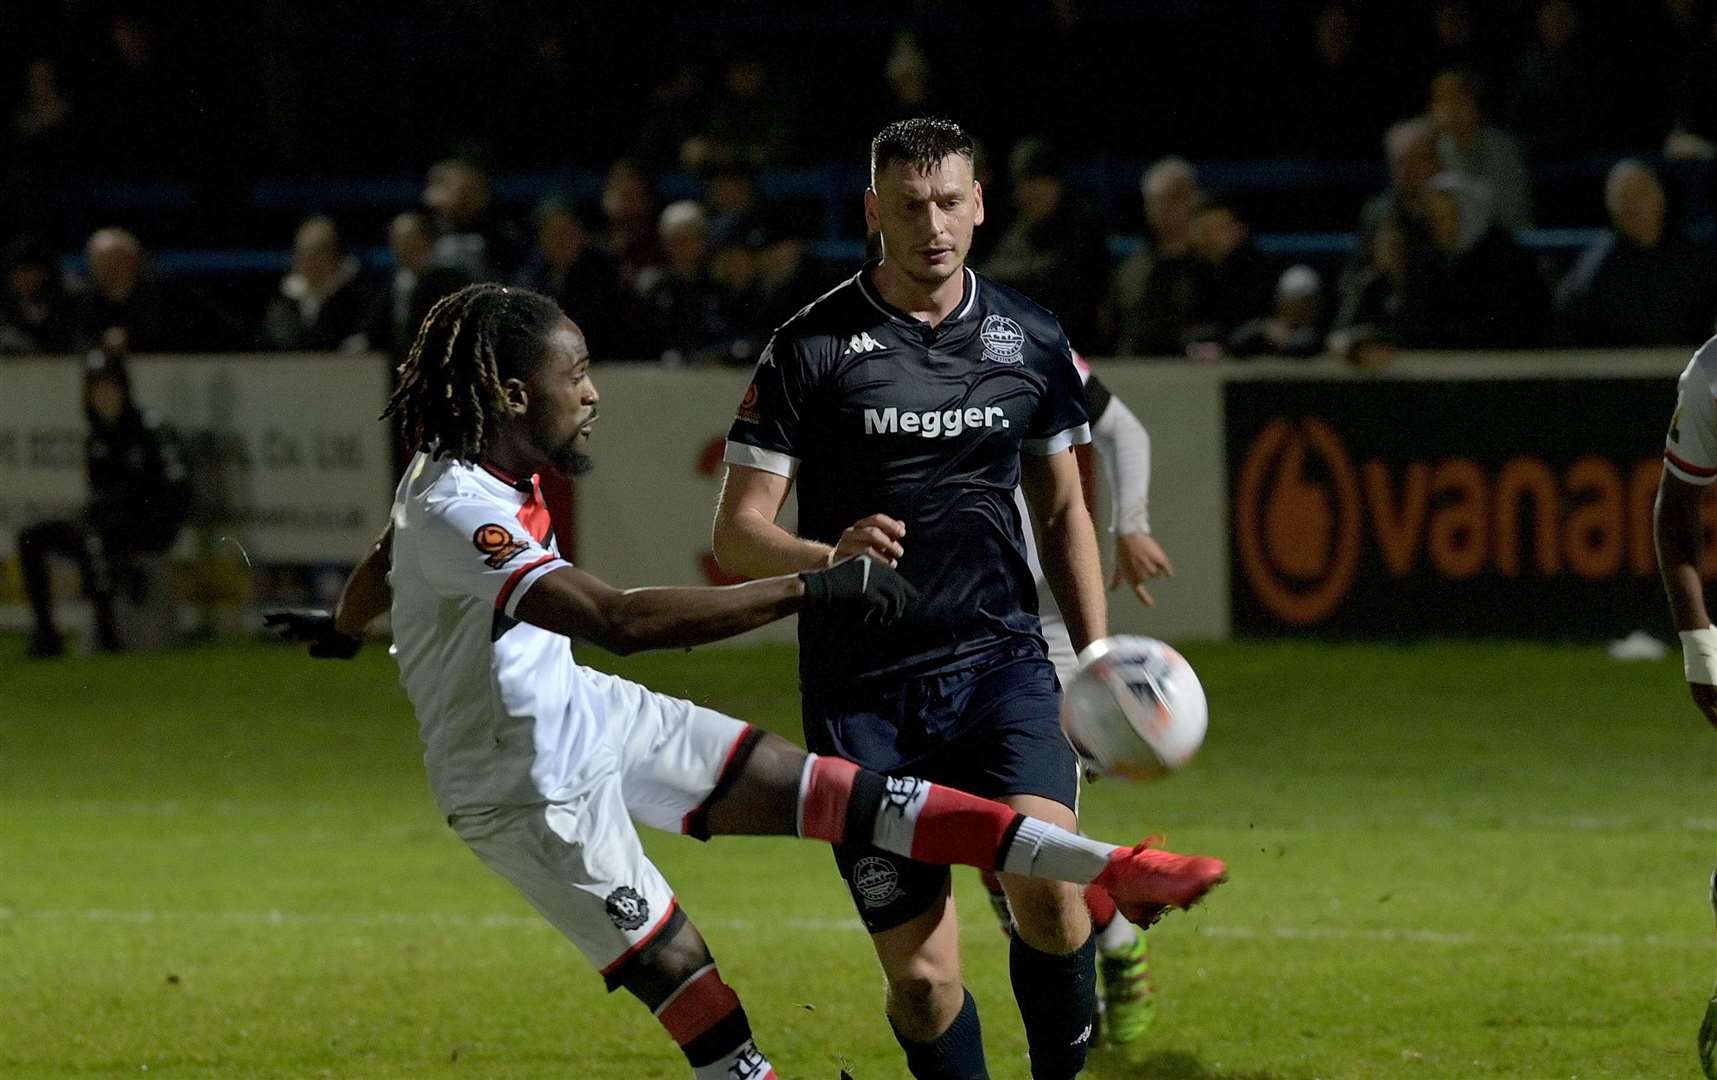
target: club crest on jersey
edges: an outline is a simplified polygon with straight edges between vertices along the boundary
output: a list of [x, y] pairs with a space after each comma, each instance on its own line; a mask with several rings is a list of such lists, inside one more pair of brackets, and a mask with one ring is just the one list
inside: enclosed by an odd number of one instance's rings
[[1025, 336], [1019, 325], [1012, 319], [1002, 315], [993, 314], [985, 317], [980, 330], [980, 338], [984, 346], [984, 359], [991, 362], [1013, 365], [1023, 363]]
[[899, 872], [890, 860], [876, 856], [867, 856], [855, 862], [852, 873], [852, 884], [867, 907], [882, 907], [904, 895], [899, 885]]
[[492, 569], [499, 569], [529, 547], [526, 543], [515, 538], [511, 531], [503, 526], [491, 523], [477, 527], [472, 537], [475, 548], [485, 556], [484, 563]]
[[612, 922], [622, 931], [631, 931], [641, 928], [649, 918], [649, 904], [645, 897], [629, 886], [619, 886], [608, 895], [605, 902], [605, 909]]

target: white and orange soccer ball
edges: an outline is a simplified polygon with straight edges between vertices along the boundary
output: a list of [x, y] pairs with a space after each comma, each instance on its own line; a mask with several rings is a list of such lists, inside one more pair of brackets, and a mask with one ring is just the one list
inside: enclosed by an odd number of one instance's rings
[[1141, 780], [1156, 778], [1184, 767], [1204, 742], [1208, 718], [1207, 702], [1201, 683], [1189, 662], [1171, 647], [1152, 637], [1121, 635], [1091, 643], [1079, 656], [1077, 670], [1064, 691], [1061, 718], [1064, 731], [1086, 766], [1099, 775]]

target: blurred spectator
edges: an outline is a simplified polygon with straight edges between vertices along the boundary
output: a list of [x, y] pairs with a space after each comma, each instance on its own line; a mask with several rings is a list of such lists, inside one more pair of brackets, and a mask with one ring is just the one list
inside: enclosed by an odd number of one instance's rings
[[1190, 240], [1192, 212], [1202, 197], [1193, 167], [1182, 157], [1167, 157], [1145, 169], [1140, 184], [1148, 235], [1145, 247], [1122, 262], [1114, 275], [1104, 311], [1104, 339], [1115, 356], [1181, 355], [1184, 349], [1183, 331], [1192, 319], [1195, 266]]
[[584, 332], [593, 355], [603, 359], [636, 359], [642, 344], [628, 331], [625, 306], [614, 259], [593, 241], [581, 217], [568, 205], [554, 199], [540, 204], [535, 213], [536, 248], [519, 281], [555, 299]]
[[722, 297], [708, 276], [708, 221], [704, 209], [694, 201], [684, 200], [667, 205], [661, 213], [658, 232], [666, 263], [640, 273], [637, 282], [651, 358], [675, 365], [691, 364], [703, 358], [704, 350], [732, 337], [723, 312]]
[[1717, 12], [1708, 12], [1694, 23], [1698, 31], [1670, 82], [1672, 128], [1665, 140], [1664, 154], [1671, 159], [1708, 161], [1717, 156]]
[[1638, 160], [1626, 159], [1611, 167], [1604, 196], [1612, 228], [1582, 255], [1561, 283], [1555, 298], [1554, 342], [1574, 346], [1694, 345], [1710, 336], [1717, 317], [1717, 254], [1666, 228], [1666, 195], [1654, 172]]
[[773, 327], [764, 327], [758, 320], [758, 266], [755, 252], [737, 237], [715, 245], [708, 263], [708, 280], [715, 294], [717, 317], [709, 332], [710, 340], [701, 343], [693, 359], [697, 360], [750, 366]]
[[510, 279], [521, 264], [525, 245], [520, 233], [494, 211], [488, 173], [471, 159], [453, 158], [436, 163], [429, 172], [421, 200], [430, 214], [435, 235], [433, 263], [455, 269], [474, 281]]
[[1096, 309], [1106, 286], [1108, 263], [1105, 234], [1096, 219], [1070, 189], [1063, 176], [1063, 163], [1054, 148], [1040, 138], [1025, 138], [1016, 145], [1009, 158], [1009, 173], [1017, 216], [983, 267], [987, 274], [1019, 290], [1055, 314], [1072, 342], [1096, 340]]
[[34, 58], [25, 67], [22, 100], [12, 118], [13, 152], [34, 168], [65, 167], [71, 158], [73, 107], [61, 88], [58, 66], [47, 58]]
[[1542, 344], [1548, 303], [1547, 290], [1533, 257], [1517, 245], [1508, 231], [1492, 221], [1486, 193], [1464, 174], [1445, 172], [1433, 179], [1425, 204], [1432, 249], [1422, 253], [1406, 252], [1396, 331], [1402, 347], [1431, 349], [1526, 348]]
[[885, 95], [879, 110], [874, 113], [860, 113], [856, 118], [865, 124], [863, 132], [854, 132], [854, 138], [867, 140], [880, 128], [895, 120], [926, 116], [951, 115], [958, 111], [948, 97], [948, 86], [937, 77], [936, 69], [920, 35], [909, 29], [895, 34], [885, 59], [882, 74], [885, 87]]
[[[727, 65], [724, 75], [725, 96], [713, 111], [702, 135], [709, 145], [728, 149], [753, 166], [781, 165], [796, 160], [801, 142], [800, 96], [771, 86], [768, 68], [757, 56], [739, 56]], [[696, 164], [682, 156], [682, 165], [690, 167]]]
[[201, 125], [191, 120], [192, 107], [184, 84], [189, 69], [163, 56], [157, 27], [145, 5], [109, 15], [104, 39], [93, 68], [81, 83], [85, 91], [82, 112], [90, 146], [99, 153], [103, 174], [139, 178], [188, 174], [186, 166], [195, 162]]
[[1359, 40], [1354, 10], [1346, 0], [1331, 0], [1318, 9], [1311, 23], [1311, 47], [1305, 59], [1295, 65], [1291, 77], [1295, 92], [1296, 108], [1275, 117], [1272, 126], [1282, 135], [1278, 151], [1284, 156], [1350, 159], [1369, 155], [1376, 128], [1388, 117], [1382, 112], [1387, 96], [1365, 90], [1378, 84], [1380, 75]]
[[1578, 14], [1569, 0], [1548, 0], [1537, 7], [1534, 38], [1518, 58], [1510, 91], [1508, 115], [1514, 130], [1518, 131], [1528, 150], [1539, 159], [1570, 157], [1593, 151], [1605, 135], [1605, 71], [1600, 57], [1586, 47]]
[[750, 323], [766, 337], [814, 299], [832, 283], [824, 280], [809, 259], [809, 246], [803, 237], [787, 223], [779, 222], [756, 229], [748, 238], [755, 253], [757, 270], [756, 293], [756, 316]]
[[1481, 107], [1475, 76], [1468, 71], [1450, 70], [1439, 73], [1431, 82], [1428, 116], [1437, 134], [1440, 162], [1445, 169], [1458, 171], [1481, 185], [1488, 194], [1493, 221], [1507, 229], [1529, 228], [1533, 219], [1530, 177], [1519, 142], [1513, 135], [1487, 122]]
[[366, 327], [373, 301], [358, 260], [345, 251], [337, 227], [329, 217], [315, 216], [302, 223], [294, 236], [291, 271], [280, 281], [279, 294], [270, 303], [264, 317], [262, 340], [265, 348], [284, 351], [362, 351], [370, 347]]
[[1285, 270], [1276, 283], [1273, 311], [1268, 316], [1245, 323], [1230, 335], [1226, 350], [1234, 357], [1269, 355], [1303, 358], [1317, 355], [1324, 351], [1322, 282], [1317, 272], [1309, 266], [1298, 264]]
[[1189, 240], [1194, 259], [1192, 301], [1188, 324], [1182, 332], [1186, 353], [1203, 359], [1225, 355], [1229, 339], [1241, 326], [1271, 313], [1278, 276], [1277, 267], [1252, 244], [1248, 227], [1233, 205], [1208, 196], [1196, 206], [1190, 223]]
[[[1430, 248], [1425, 202], [1431, 180], [1440, 171], [1436, 134], [1427, 119], [1416, 117], [1391, 124], [1383, 140], [1392, 186], [1368, 200], [1360, 213], [1356, 250], [1341, 273], [1335, 328], [1339, 331], [1359, 324], [1369, 328], [1368, 335], [1380, 325], [1381, 305], [1396, 298], [1400, 275], [1410, 249], [1416, 253]], [[1386, 322], [1393, 326], [1393, 313]]]
[[1485, 70], [1484, 57], [1480, 50], [1477, 20], [1470, 0], [1438, 0], [1431, 8], [1431, 44], [1427, 55], [1432, 71], [1459, 69], [1475, 71]]
[[1362, 252], [1364, 259], [1357, 271], [1344, 276], [1343, 291], [1328, 343], [1331, 351], [1356, 364], [1371, 366], [1391, 359], [1399, 339], [1398, 328], [1407, 261], [1405, 252], [1404, 223], [1394, 218], [1384, 220]]
[[0, 251], [0, 354], [55, 353], [67, 351], [71, 347], [72, 337], [68, 304], [52, 252], [45, 245], [28, 236], [18, 236]]
[[760, 225], [762, 213], [752, 169], [732, 153], [722, 152], [707, 161], [702, 171], [703, 191], [702, 202], [709, 212], [709, 232], [711, 243], [717, 246], [730, 242], [742, 243], [745, 235]]
[[1368, 200], [1362, 209], [1359, 222], [1359, 251], [1362, 260], [1371, 251], [1377, 232], [1390, 222], [1400, 227], [1423, 219], [1423, 201], [1431, 180], [1440, 170], [1436, 134], [1428, 121], [1422, 118], [1413, 118], [1392, 124], [1385, 135], [1384, 144], [1391, 180], [1391, 187]]
[[186, 324], [185, 307], [160, 280], [147, 272], [146, 253], [136, 237], [127, 230], [109, 227], [94, 232], [85, 246], [87, 279], [72, 295], [72, 330], [74, 347], [93, 350], [117, 334], [127, 352], [162, 352], [210, 344], [203, 332]]
[[90, 427], [85, 444], [90, 500], [81, 519], [37, 522], [18, 533], [19, 558], [25, 589], [34, 615], [34, 630], [29, 646], [30, 656], [45, 658], [62, 655], [65, 646], [54, 619], [48, 556], [59, 555], [76, 560], [95, 613], [97, 648], [117, 652], [123, 647], [116, 628], [114, 606], [119, 590], [137, 588], [135, 561], [141, 555], [163, 552], [172, 545], [190, 512], [191, 489], [183, 455], [173, 432], [136, 405], [121, 356], [92, 352], [85, 374], [84, 403]]
[[708, 123], [709, 96], [701, 68], [696, 63], [684, 62], [675, 66], [664, 81], [655, 87], [638, 128], [638, 133], [632, 145], [635, 158], [654, 169], [670, 168], [678, 163], [685, 143], [701, 132]]
[[470, 279], [458, 269], [434, 265], [434, 244], [429, 225], [424, 215], [416, 211], [406, 211], [396, 216], [390, 224], [388, 235], [394, 266], [383, 294], [377, 296], [372, 308], [368, 334], [371, 347], [385, 350], [395, 358], [402, 358], [408, 353], [423, 319], [435, 302], [469, 283]]
[[616, 260], [621, 284], [625, 288], [639, 291], [638, 279], [641, 272], [662, 262], [663, 254], [657, 238], [657, 226], [652, 189], [648, 176], [637, 162], [622, 158], [610, 167], [601, 201], [601, 206], [607, 227], [606, 246]]

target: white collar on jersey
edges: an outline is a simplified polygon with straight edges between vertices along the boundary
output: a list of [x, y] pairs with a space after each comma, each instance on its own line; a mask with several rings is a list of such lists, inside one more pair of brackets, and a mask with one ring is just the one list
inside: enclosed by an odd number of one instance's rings
[[[892, 321], [915, 327], [925, 325], [919, 321], [908, 318], [888, 304], [871, 283], [869, 272], [878, 264], [870, 261], [854, 276], [862, 295], [875, 307]], [[962, 269], [966, 279], [965, 301], [958, 310], [944, 320], [943, 324], [963, 319], [968, 316], [975, 305], [979, 287], [975, 272], [969, 266]]]

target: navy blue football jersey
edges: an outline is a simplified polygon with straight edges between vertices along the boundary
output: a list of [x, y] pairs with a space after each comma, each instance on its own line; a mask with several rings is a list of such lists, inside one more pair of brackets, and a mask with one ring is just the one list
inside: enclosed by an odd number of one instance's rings
[[848, 526], [873, 513], [888, 514], [907, 525], [899, 569], [922, 594], [906, 617], [884, 628], [812, 611], [800, 616], [801, 681], [810, 690], [958, 669], [994, 648], [1041, 636], [1022, 523], [1014, 498], [1022, 453], [1048, 456], [1090, 440], [1086, 398], [1068, 341], [1053, 315], [1005, 286], [965, 269], [965, 295], [953, 314], [934, 328], [890, 306], [871, 282], [872, 264], [811, 304], [778, 330], [763, 353], [729, 433], [725, 461], [794, 478], [799, 496], [798, 535], [833, 545]]

